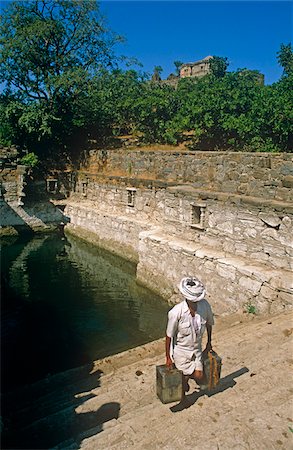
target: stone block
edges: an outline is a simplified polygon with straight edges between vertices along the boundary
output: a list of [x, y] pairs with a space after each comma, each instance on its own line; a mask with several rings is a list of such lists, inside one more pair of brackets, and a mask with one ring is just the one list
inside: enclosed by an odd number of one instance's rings
[[204, 264], [204, 268], [207, 270], [209, 270], [214, 272], [215, 270], [215, 265], [212, 261], [208, 260], [209, 261], [205, 261]]
[[235, 250], [234, 243], [230, 241], [226, 240], [223, 244], [223, 250], [228, 253], [234, 253]]
[[217, 229], [224, 232], [229, 234], [233, 234], [233, 224], [230, 220], [229, 222], [224, 222], [217, 225], [216, 226]]
[[262, 252], [255, 252], [250, 254], [250, 258], [255, 259], [261, 261], [266, 261], [270, 258], [269, 257], [266, 253]]
[[276, 189], [275, 198], [277, 200], [284, 201], [288, 201], [292, 200], [292, 190], [287, 188], [288, 187], [279, 187]]
[[262, 283], [249, 277], [241, 277], [239, 281], [240, 286], [241, 286], [247, 290], [252, 292], [253, 294], [257, 294], [260, 290]]
[[[285, 255], [285, 250], [286, 246], [288, 248], [293, 248], [293, 229], [291, 233], [290, 232], [286, 233], [282, 233], [280, 236], [280, 244], [282, 244], [285, 248], [282, 248], [283, 252], [282, 254]], [[280, 246], [279, 247], [280, 249]]]
[[268, 286], [269, 285], [264, 284], [261, 288], [260, 291], [260, 293], [263, 297], [272, 301], [276, 299], [278, 296], [278, 291], [275, 290]]
[[291, 272], [285, 272], [281, 274], [273, 276], [270, 282], [270, 285], [274, 288], [292, 295], [293, 293], [293, 277]]
[[240, 194], [244, 194], [248, 193], [248, 183], [241, 183], [237, 188], [237, 192]]
[[280, 230], [283, 226], [286, 227], [287, 229], [291, 229], [292, 225], [292, 219], [290, 217], [286, 216], [284, 218], [283, 216], [281, 227], [280, 225]]
[[293, 293], [284, 292], [280, 291], [278, 294], [278, 299], [281, 300], [282, 303], [290, 305], [293, 307]]
[[247, 245], [243, 243], [236, 242], [235, 245], [235, 254], [239, 256], [244, 256], [244, 258], [247, 254]]
[[197, 251], [196, 249], [195, 256], [198, 258], [202, 259], [206, 258], [206, 254], [204, 250], [202, 249], [198, 249]]
[[257, 237], [257, 230], [254, 228], [246, 228], [244, 232], [244, 236], [249, 238], [253, 238], [253, 239]]
[[290, 268], [289, 260], [286, 258], [281, 257], [281, 258], [270, 256], [269, 258], [269, 262], [271, 265], [272, 266], [276, 268], [281, 269], [289, 270]]
[[255, 303], [257, 314], [266, 314], [270, 313], [271, 304], [269, 300], [260, 295], [257, 295], [259, 296], [255, 299]]
[[221, 264], [217, 264], [216, 269], [218, 275], [224, 278], [234, 281], [236, 277], [236, 270], [233, 266], [229, 265]]
[[241, 290], [243, 291], [238, 292], [236, 296], [239, 300], [239, 304], [243, 306], [245, 304], [250, 301], [252, 297], [252, 293], [250, 291], [246, 290]]
[[289, 163], [286, 164], [286, 163], [280, 167], [280, 170], [279, 168], [281, 174], [286, 176], [293, 176], [293, 167], [292, 163], [289, 162]]
[[272, 239], [274, 240], [279, 241], [279, 235], [277, 230], [275, 229], [270, 228], [268, 229], [267, 229], [262, 232], [261, 233], [261, 237], [265, 238], [266, 239]]
[[281, 218], [275, 214], [273, 213], [266, 213], [262, 212], [259, 214], [259, 218], [266, 224], [272, 227], [276, 227], [280, 225], [281, 223]]
[[261, 179], [261, 180], [265, 178], [266, 171], [260, 168], [261, 169], [257, 169], [252, 172], [252, 176], [256, 179]]

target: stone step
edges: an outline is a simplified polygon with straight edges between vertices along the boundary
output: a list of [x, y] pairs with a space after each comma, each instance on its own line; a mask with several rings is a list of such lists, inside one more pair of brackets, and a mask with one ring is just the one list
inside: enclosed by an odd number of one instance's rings
[[[292, 397], [292, 375], [288, 376], [293, 364], [291, 352], [292, 324], [292, 314], [286, 313], [277, 316], [259, 317], [242, 316], [233, 318], [219, 318], [214, 330], [214, 347], [223, 358], [221, 385], [211, 393], [196, 391], [194, 382], [190, 382], [191, 389], [188, 395], [189, 407], [184, 408], [176, 403], [164, 406], [155, 395], [155, 366], [164, 362], [163, 341], [158, 342], [153, 353], [140, 349], [130, 352], [130, 358], [127, 362], [127, 353], [94, 363], [95, 371], [102, 367], [105, 373], [99, 379], [101, 385], [88, 389], [86, 378], [77, 380], [68, 387], [60, 382], [59, 389], [69, 391], [58, 394], [58, 389], [52, 391], [52, 396], [59, 395], [59, 404], [47, 393], [38, 400], [38, 411], [43, 399], [49, 402], [32, 422], [23, 420], [17, 430], [17, 443], [21, 442], [23, 448], [84, 449], [88, 450], [105, 449], [159, 449], [173, 450], [197, 448], [194, 444], [194, 429], [203, 449], [223, 448], [227, 449], [250, 448], [264, 449], [288, 448], [289, 428], [292, 424], [290, 394]], [[72, 391], [75, 395], [66, 402], [66, 394], [70, 396]], [[143, 356], [135, 360], [134, 354]], [[65, 380], [71, 380], [66, 375]]]
[[[34, 419], [43, 417], [49, 414], [57, 412], [63, 401], [65, 407], [76, 403], [76, 399], [81, 393], [91, 395], [92, 391], [97, 388], [100, 394], [104, 389], [109, 389], [108, 385], [105, 381], [126, 366], [130, 368], [133, 363], [133, 373], [141, 367], [139, 362], [137, 367], [136, 362], [161, 353], [164, 345], [162, 340], [158, 340], [130, 350], [111, 356], [81, 367], [76, 368], [50, 376], [31, 385], [26, 386], [3, 396], [2, 401], [9, 416], [10, 410], [13, 417], [13, 422], [18, 421], [18, 417], [22, 416], [26, 422], [29, 420], [29, 414], [33, 414]], [[111, 389], [115, 390], [117, 386], [123, 382], [123, 378], [119, 379], [117, 380]], [[33, 409], [32, 408], [32, 398], [34, 398]], [[17, 403], [17, 412], [15, 407]]]
[[[123, 374], [113, 379], [111, 375], [105, 376], [101, 386], [86, 392], [80, 393], [80, 389], [70, 390], [64, 384], [64, 389], [61, 393], [55, 392], [35, 400], [33, 410], [28, 407], [20, 411], [18, 411], [13, 419], [13, 428], [18, 430], [18, 438], [29, 443], [32, 435], [34, 440], [41, 448], [43, 440], [47, 441], [52, 436], [59, 439], [69, 438], [70, 434], [66, 433], [66, 429], [77, 431], [81, 426], [82, 429], [90, 427], [106, 421], [104, 411], [112, 410], [111, 414], [121, 417], [141, 405], [152, 403], [153, 393], [143, 381], [139, 387], [137, 383], [124, 389], [123, 386]], [[131, 370], [133, 376], [139, 381], [135, 373], [135, 367], [126, 370]], [[139, 395], [139, 403], [134, 397]], [[107, 418], [112, 420], [112, 415]], [[122, 409], [119, 405], [123, 405]], [[52, 441], [53, 444], [57, 443]]]

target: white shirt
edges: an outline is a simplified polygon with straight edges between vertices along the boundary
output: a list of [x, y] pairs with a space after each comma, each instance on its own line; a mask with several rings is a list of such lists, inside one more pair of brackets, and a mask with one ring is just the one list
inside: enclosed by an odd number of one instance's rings
[[[173, 307], [168, 314], [168, 321], [166, 333], [167, 336], [174, 339], [173, 345], [183, 350], [194, 351], [200, 346], [202, 337], [206, 328], [206, 324], [213, 325], [214, 321], [212, 310], [210, 304], [204, 299], [197, 303], [197, 309], [196, 313], [199, 317], [196, 318], [196, 327], [194, 326], [193, 319], [186, 301], [185, 300]], [[195, 331], [197, 327], [198, 332]]]

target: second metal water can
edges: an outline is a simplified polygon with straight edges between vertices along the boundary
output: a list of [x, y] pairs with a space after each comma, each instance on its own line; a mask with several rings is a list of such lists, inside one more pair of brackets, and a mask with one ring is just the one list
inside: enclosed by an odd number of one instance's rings
[[[204, 387], [209, 390], [210, 390], [217, 386], [220, 380], [221, 373], [222, 359], [215, 351], [212, 350], [208, 352], [206, 351], [203, 352], [202, 357], [205, 377], [206, 379], [205, 383], [208, 383]], [[203, 387], [201, 385], [201, 390]]]
[[182, 397], [182, 372], [175, 368], [168, 369], [166, 365], [160, 365], [156, 367], [156, 387], [157, 395], [161, 402], [165, 404], [172, 402], [180, 401]]

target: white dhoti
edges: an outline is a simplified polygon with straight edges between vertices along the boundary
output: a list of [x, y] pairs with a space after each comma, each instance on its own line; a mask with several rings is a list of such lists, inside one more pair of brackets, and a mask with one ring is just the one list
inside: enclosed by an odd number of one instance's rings
[[202, 355], [201, 344], [196, 349], [192, 351], [183, 349], [177, 346], [175, 346], [173, 353], [173, 357], [175, 365], [177, 369], [182, 371], [184, 375], [190, 375], [196, 370], [203, 371]]

